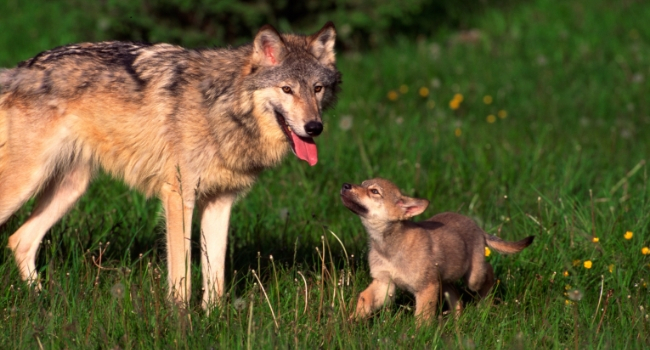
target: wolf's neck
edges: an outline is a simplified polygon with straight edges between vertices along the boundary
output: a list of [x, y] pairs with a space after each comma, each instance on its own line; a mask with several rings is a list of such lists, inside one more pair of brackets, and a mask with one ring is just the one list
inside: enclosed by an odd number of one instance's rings
[[362, 219], [362, 222], [367, 231], [370, 238], [377, 242], [383, 242], [387, 239], [393, 238], [399, 235], [399, 233], [403, 231], [405, 223], [404, 221], [385, 221]]

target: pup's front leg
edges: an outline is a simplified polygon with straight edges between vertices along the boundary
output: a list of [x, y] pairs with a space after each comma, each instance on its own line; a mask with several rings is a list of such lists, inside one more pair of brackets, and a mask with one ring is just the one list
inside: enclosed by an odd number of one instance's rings
[[[183, 193], [181, 186], [177, 185], [165, 184], [161, 191], [161, 198], [165, 212], [166, 218], [168, 280], [170, 296], [177, 303], [181, 305], [186, 305], [189, 301], [191, 293], [191, 280], [190, 276], [191, 252], [191, 229], [192, 217], [194, 206], [194, 193]], [[191, 198], [182, 198], [186, 196]], [[189, 190], [185, 192], [193, 192]]]
[[432, 317], [435, 313], [437, 305], [438, 300], [440, 296], [440, 283], [431, 283], [421, 290], [420, 290], [415, 293], [416, 301], [416, 306], [415, 315], [417, 318], [417, 325], [420, 326], [425, 323], [428, 323]]
[[366, 290], [365, 290], [359, 295], [357, 305], [355, 311], [351, 316], [350, 319], [360, 319], [368, 317], [371, 313], [383, 305], [388, 301], [390, 301], [394, 298], [395, 290], [395, 284], [389, 281], [380, 281], [375, 279]]
[[201, 261], [203, 284], [203, 300], [202, 304], [203, 308], [207, 310], [219, 303], [224, 291], [224, 274], [228, 231], [231, 208], [236, 197], [236, 193], [225, 193], [208, 198], [201, 203]]

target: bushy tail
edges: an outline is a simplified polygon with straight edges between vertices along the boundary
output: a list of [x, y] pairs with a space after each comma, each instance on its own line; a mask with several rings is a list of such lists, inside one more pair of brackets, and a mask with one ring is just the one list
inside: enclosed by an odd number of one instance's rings
[[505, 241], [498, 237], [493, 235], [485, 234], [486, 239], [486, 243], [489, 247], [502, 254], [510, 254], [519, 252], [530, 245], [534, 241], [534, 236], [530, 236], [516, 242]]

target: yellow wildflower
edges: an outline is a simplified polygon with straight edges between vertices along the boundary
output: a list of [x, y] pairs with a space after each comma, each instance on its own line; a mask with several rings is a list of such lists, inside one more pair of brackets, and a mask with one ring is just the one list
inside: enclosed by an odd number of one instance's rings
[[589, 269], [592, 267], [592, 261], [588, 260], [586, 260], [583, 264], [584, 268]]
[[499, 110], [497, 114], [499, 118], [503, 119], [507, 117], [508, 113], [504, 110]]
[[450, 108], [454, 110], [458, 109], [460, 105], [463, 100], [464, 99], [462, 94], [456, 93], [453, 98], [449, 103]]
[[387, 95], [388, 99], [392, 101], [396, 101], [397, 100], [399, 95], [398, 94], [396, 91], [392, 90], [390, 91], [389, 91]]
[[429, 89], [425, 87], [421, 87], [418, 92], [421, 97], [427, 97], [429, 94]]
[[485, 247], [485, 256], [488, 257], [490, 256], [491, 252], [491, 250], [487, 247]]
[[612, 273], [613, 273], [615, 266], [614, 264], [610, 264], [608, 267], [609, 272]]
[[456, 128], [454, 132], [454, 133], [456, 137], [460, 137], [462, 134], [462, 132], [460, 128]]
[[624, 234], [624, 238], [627, 240], [629, 240], [633, 238], [633, 233], [632, 231], [628, 231]]
[[492, 96], [488, 95], [485, 95], [483, 98], [483, 102], [487, 105], [491, 104], [493, 101], [493, 100]]
[[573, 305], [573, 302], [567, 299], [565, 301], [565, 305], [569, 306]]
[[643, 247], [641, 250], [642, 254], [645, 255], [650, 255], [650, 249], [647, 247]]
[[565, 286], [565, 290], [569, 290], [573, 287], [572, 286], [568, 284], [566, 285]]
[[491, 114], [487, 116], [486, 121], [491, 124], [492, 122], [493, 124], [496, 120], [496, 117], [493, 115]]
[[407, 85], [403, 84], [399, 87], [399, 92], [403, 94], [406, 94], [407, 93], [409, 89]]
[[597, 237], [593, 237], [592, 240], [592, 242], [597, 243], [599, 242], [599, 238]]
[[463, 95], [459, 94], [455, 94], [453, 98], [449, 102], [449, 108], [454, 109], [458, 109], [459, 106], [460, 108], [460, 103], [463, 102]]
[[569, 275], [569, 273], [566, 269], [563, 273], [564, 278], [565, 277], [568, 277]]

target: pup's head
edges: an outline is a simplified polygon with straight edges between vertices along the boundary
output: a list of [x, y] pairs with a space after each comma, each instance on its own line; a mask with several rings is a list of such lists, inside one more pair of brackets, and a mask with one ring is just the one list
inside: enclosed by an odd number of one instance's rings
[[364, 225], [378, 227], [393, 222], [406, 220], [412, 217], [420, 214], [427, 208], [429, 201], [425, 199], [412, 198], [402, 194], [398, 187], [391, 182], [387, 180], [379, 178], [367, 180], [360, 185], [349, 184], [347, 183], [343, 184], [340, 194], [343, 204], [349, 209], [360, 217]]
[[312, 138], [321, 134], [323, 129], [322, 111], [334, 103], [341, 75], [336, 68], [334, 48], [336, 33], [333, 23], [329, 22], [314, 35], [306, 36], [278, 33], [270, 24], [261, 28], [254, 39], [251, 61], [246, 81], [249, 90], [253, 92], [253, 98], [266, 122], [272, 121], [279, 137], [285, 138], [298, 158], [306, 161], [311, 165], [315, 165], [318, 159], [316, 146]]

